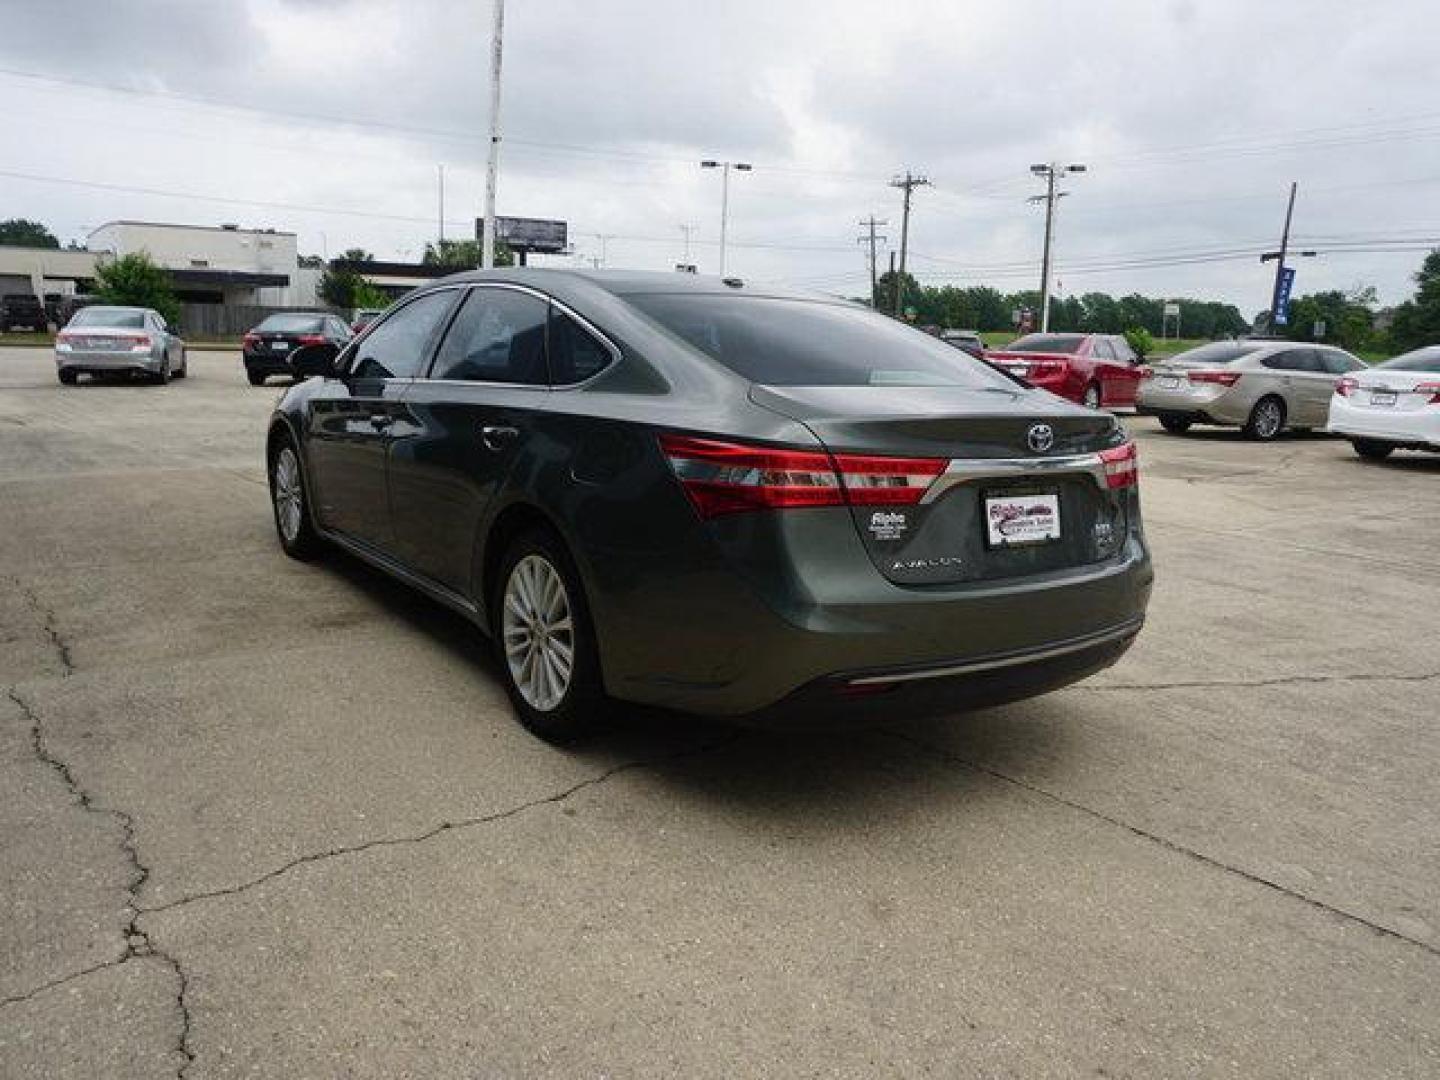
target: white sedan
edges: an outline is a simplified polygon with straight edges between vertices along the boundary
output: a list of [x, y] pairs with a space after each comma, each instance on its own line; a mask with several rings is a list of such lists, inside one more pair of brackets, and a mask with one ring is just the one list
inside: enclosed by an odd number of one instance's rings
[[1440, 451], [1440, 345], [1421, 348], [1341, 379], [1330, 402], [1327, 431], [1349, 439], [1360, 457], [1379, 461], [1398, 449]]

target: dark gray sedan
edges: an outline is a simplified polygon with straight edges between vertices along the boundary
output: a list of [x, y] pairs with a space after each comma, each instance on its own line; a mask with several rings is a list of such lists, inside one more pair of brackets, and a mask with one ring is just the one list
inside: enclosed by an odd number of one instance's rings
[[516, 270], [458, 275], [408, 295], [345, 349], [309, 345], [291, 358], [305, 380], [286, 392], [271, 420], [266, 453], [280, 544], [304, 558], [334, 543], [469, 617], [495, 641], [500, 669], [521, 721], [544, 738], [569, 739], [593, 726], [613, 699], [771, 722], [840, 723], [852, 717], [896, 717], [1007, 701], [1058, 688], [1114, 663], [1140, 630], [1153, 578], [1140, 520], [1135, 448], [1115, 419], [1020, 385], [933, 338], [855, 304], [689, 275]]

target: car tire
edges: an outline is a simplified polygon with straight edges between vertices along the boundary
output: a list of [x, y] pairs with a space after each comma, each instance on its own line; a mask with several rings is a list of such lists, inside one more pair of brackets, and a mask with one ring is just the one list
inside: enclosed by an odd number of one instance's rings
[[275, 442], [270, 455], [267, 472], [277, 533], [282, 548], [289, 557], [304, 561], [311, 559], [321, 550], [323, 543], [312, 522], [307, 487], [298, 449], [292, 437], [287, 433]]
[[544, 741], [559, 744], [571, 743], [602, 728], [606, 717], [606, 702], [593, 627], [579, 575], [561, 540], [548, 528], [523, 532], [509, 546], [501, 562], [489, 606], [494, 647], [505, 687], [521, 724]]
[[1367, 461], [1382, 461], [1391, 455], [1396, 448], [1392, 445], [1387, 443], [1366, 439], [1354, 439], [1352, 443], [1353, 449], [1358, 456]]
[[1281, 398], [1273, 395], [1267, 395], [1255, 403], [1243, 428], [1244, 433], [1248, 438], [1260, 441], [1269, 441], [1274, 439], [1284, 430], [1286, 414], [1285, 404]]
[[71, 369], [67, 369], [61, 368], [57, 373], [59, 382], [64, 385], [69, 386], [75, 386], [78, 380], [78, 373]]
[[179, 369], [175, 371], [173, 377], [177, 379], [182, 379], [188, 377], [188, 358], [183, 350]]
[[158, 385], [167, 385], [171, 380], [172, 374], [169, 362], [168, 356], [163, 359], [159, 372], [151, 376], [151, 381]]
[[1085, 407], [1098, 410], [1102, 407], [1102, 394], [1099, 386], [1095, 384], [1090, 384], [1085, 389], [1082, 395], [1081, 404]]
[[1158, 419], [1163, 429], [1173, 434], [1185, 434], [1193, 425], [1194, 421], [1187, 417], [1176, 414], [1161, 414]]
[[255, 387], [262, 386], [265, 382], [266, 378], [265, 374], [251, 371], [247, 371], [247, 379], [250, 385]]

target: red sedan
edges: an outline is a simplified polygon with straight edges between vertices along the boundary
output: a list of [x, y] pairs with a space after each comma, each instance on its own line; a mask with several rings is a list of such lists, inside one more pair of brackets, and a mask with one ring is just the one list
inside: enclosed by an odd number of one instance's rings
[[987, 350], [985, 357], [990, 363], [1039, 387], [1072, 401], [1093, 408], [1134, 405], [1143, 368], [1141, 361], [1121, 335], [1065, 333], [1037, 333], [1021, 337], [1002, 349]]

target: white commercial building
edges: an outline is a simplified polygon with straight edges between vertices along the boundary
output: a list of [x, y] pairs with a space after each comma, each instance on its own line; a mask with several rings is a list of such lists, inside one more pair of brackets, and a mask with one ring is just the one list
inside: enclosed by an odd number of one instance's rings
[[215, 227], [132, 221], [114, 221], [94, 229], [87, 238], [87, 248], [94, 254], [108, 253], [117, 257], [144, 252], [157, 265], [170, 271], [177, 294], [183, 302], [288, 307], [313, 306], [321, 269], [299, 266], [296, 234], [272, 229], [243, 229], [233, 224]]

